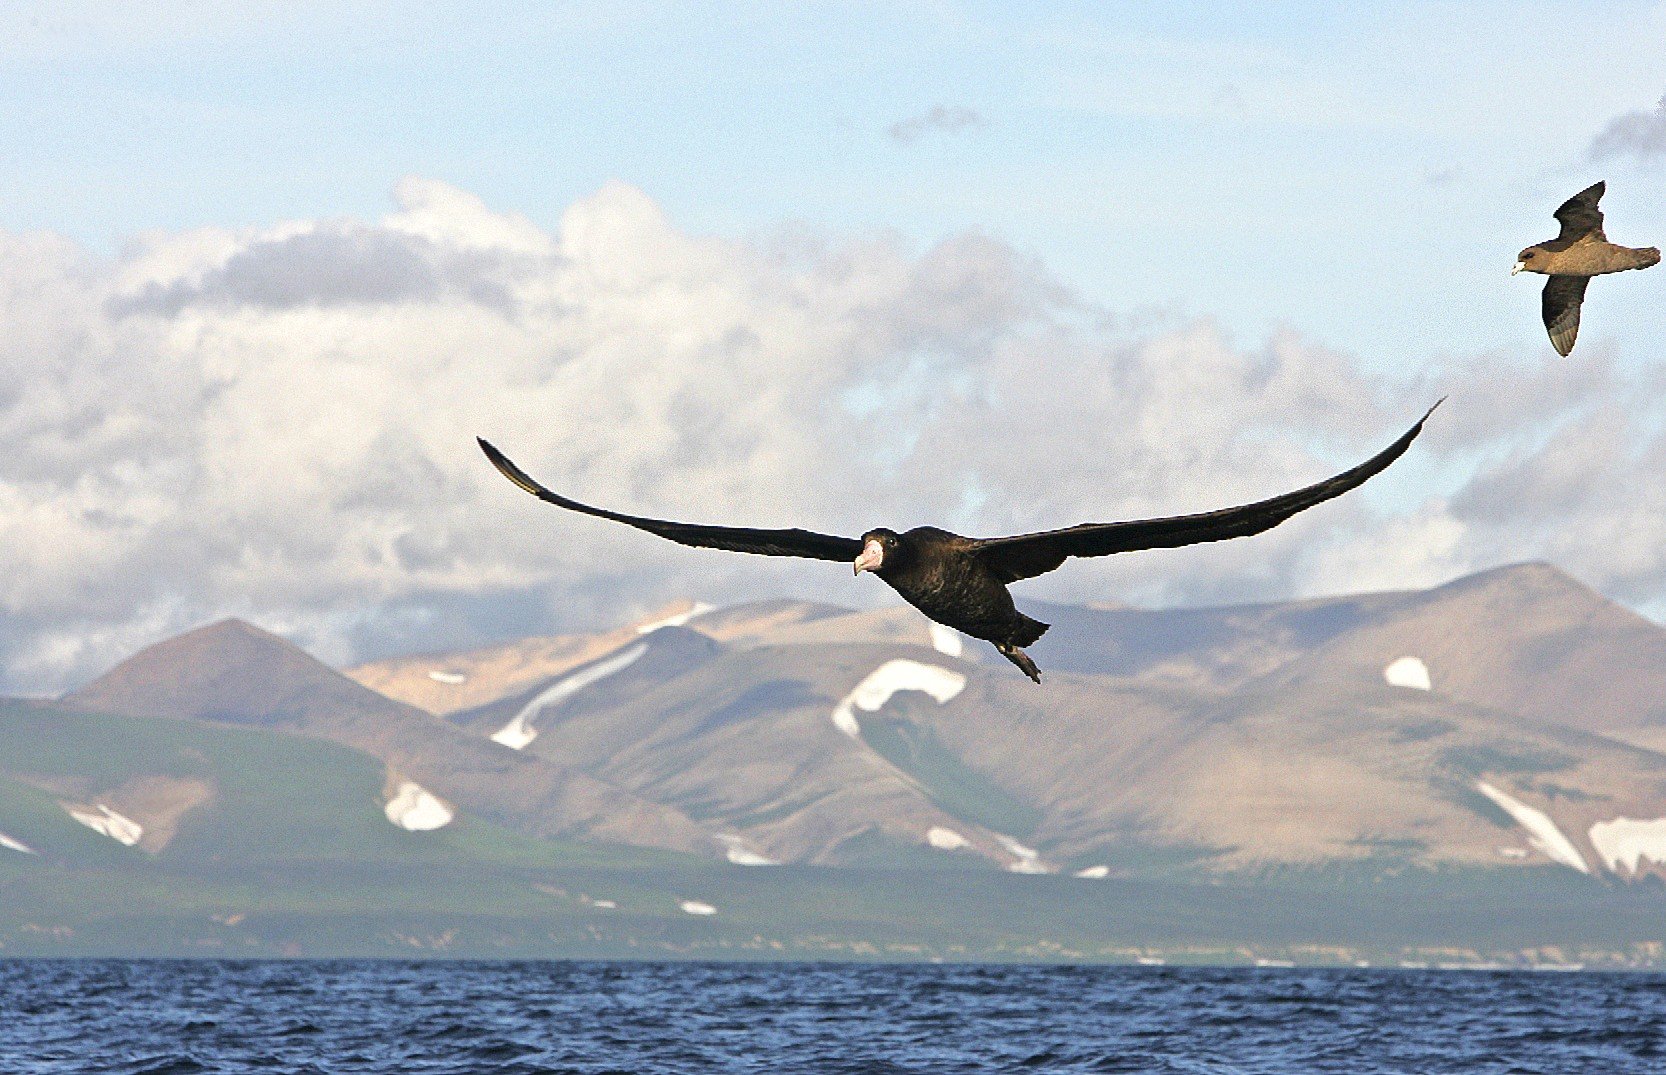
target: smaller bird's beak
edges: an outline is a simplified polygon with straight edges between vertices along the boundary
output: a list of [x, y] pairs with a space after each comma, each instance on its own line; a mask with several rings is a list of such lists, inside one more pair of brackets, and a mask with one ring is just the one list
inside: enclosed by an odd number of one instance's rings
[[1519, 273], [1525, 269], [1525, 262], [1518, 260], [1514, 265], [1509, 274], [1513, 276]]
[[877, 541], [868, 541], [864, 547], [863, 551], [854, 562], [854, 575], [858, 575], [864, 571], [870, 571], [877, 570], [883, 564], [883, 549]]

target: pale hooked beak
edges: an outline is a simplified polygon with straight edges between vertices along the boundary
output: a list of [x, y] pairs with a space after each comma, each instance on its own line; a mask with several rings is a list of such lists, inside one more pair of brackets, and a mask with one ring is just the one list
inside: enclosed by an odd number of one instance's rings
[[883, 565], [883, 549], [879, 542], [870, 540], [864, 547], [862, 552], [854, 562], [854, 570], [853, 574], [858, 575], [864, 571], [875, 571]]
[[1524, 262], [1518, 260], [1511, 270], [1510, 275], [1514, 276], [1524, 270], [1526, 266]]

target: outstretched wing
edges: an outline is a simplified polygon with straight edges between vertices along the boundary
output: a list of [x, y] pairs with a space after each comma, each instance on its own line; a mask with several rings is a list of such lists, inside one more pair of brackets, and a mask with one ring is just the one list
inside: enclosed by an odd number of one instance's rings
[[1603, 215], [1597, 206], [1605, 191], [1605, 182], [1599, 181], [1567, 200], [1553, 214], [1561, 225], [1560, 233], [1554, 242], [1566, 245], [1593, 233], [1602, 238]]
[[1542, 317], [1553, 346], [1559, 354], [1565, 357], [1570, 353], [1575, 343], [1579, 326], [1581, 304], [1590, 278], [1586, 276], [1554, 275], [1549, 277], [1542, 293]]
[[626, 524], [684, 545], [763, 555], [800, 557], [849, 562], [861, 554], [863, 544], [857, 539], [832, 536], [800, 529], [759, 529], [691, 524], [633, 516], [587, 505], [556, 494], [536, 482], [486, 440], [477, 438], [481, 448], [493, 465], [514, 484], [542, 500], [562, 508]]
[[1205, 513], [1157, 519], [1080, 525], [1055, 531], [975, 541], [973, 551], [1005, 582], [1037, 576], [1060, 566], [1066, 558], [1099, 556], [1152, 548], [1167, 548], [1253, 535], [1269, 529], [1302, 511], [1359, 486], [1384, 469], [1406, 451], [1433, 410], [1429, 412], [1387, 449], [1356, 467], [1309, 487], [1259, 502]]

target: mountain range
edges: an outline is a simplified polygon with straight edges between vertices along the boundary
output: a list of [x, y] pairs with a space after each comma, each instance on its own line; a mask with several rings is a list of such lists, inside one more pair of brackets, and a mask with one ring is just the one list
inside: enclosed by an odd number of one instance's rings
[[1662, 954], [1666, 883], [1666, 631], [1545, 564], [1521, 564], [1466, 577], [1433, 589], [1220, 608], [1158, 610], [1025, 602], [1025, 610], [1055, 626], [1031, 651], [1048, 674], [1041, 688], [905, 606], [864, 612], [787, 599], [718, 608], [687, 602], [602, 630], [332, 669], [280, 638], [239, 620], [210, 625], [147, 648], [59, 700], [11, 700], [0, 721], [0, 952], [626, 954], [987, 958], [1155, 958], [1650, 963]]

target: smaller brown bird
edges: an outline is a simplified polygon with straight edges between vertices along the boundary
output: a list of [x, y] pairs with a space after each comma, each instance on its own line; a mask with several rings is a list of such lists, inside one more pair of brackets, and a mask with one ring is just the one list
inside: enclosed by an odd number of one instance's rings
[[1580, 322], [1580, 308], [1589, 279], [1593, 276], [1654, 266], [1662, 259], [1658, 248], [1631, 248], [1609, 243], [1602, 229], [1604, 218], [1597, 205], [1605, 191], [1605, 182], [1597, 182], [1564, 202], [1553, 214], [1562, 225], [1558, 237], [1529, 247], [1520, 252], [1511, 276], [1524, 270], [1549, 275], [1542, 297], [1542, 317], [1553, 346], [1561, 356], [1567, 356], [1574, 346]]

